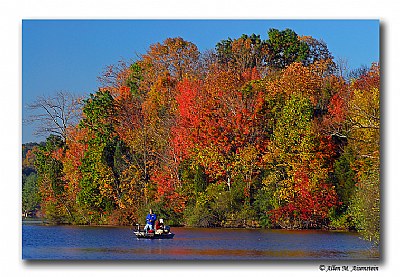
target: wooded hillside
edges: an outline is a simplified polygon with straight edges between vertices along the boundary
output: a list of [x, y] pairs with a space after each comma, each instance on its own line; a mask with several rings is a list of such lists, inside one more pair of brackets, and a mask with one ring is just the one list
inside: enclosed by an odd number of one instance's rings
[[34, 160], [37, 179], [29, 181], [36, 183], [39, 211], [47, 220], [59, 223], [84, 224], [130, 224], [142, 222], [149, 207], [171, 224], [194, 226], [228, 226], [286, 228], [323, 228], [356, 229], [364, 233], [366, 238], [379, 241], [380, 201], [380, 71], [379, 63], [344, 74], [324, 42], [308, 36], [299, 36], [292, 30], [269, 29], [267, 41], [254, 34], [220, 41], [213, 51], [199, 52], [196, 45], [179, 37], [153, 44], [141, 57], [132, 63], [122, 62], [109, 66], [100, 79], [102, 87], [85, 99], [57, 103], [79, 107], [80, 123], [63, 126], [62, 135], [50, 134], [45, 144], [29, 150], [24, 157], [24, 168]]

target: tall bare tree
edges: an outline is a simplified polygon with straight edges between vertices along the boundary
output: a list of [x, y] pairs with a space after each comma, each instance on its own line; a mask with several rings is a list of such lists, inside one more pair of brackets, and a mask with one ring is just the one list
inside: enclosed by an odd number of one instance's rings
[[32, 111], [32, 114], [23, 122], [27, 124], [35, 124], [34, 131], [34, 135], [47, 135], [53, 134], [61, 136], [64, 141], [66, 140], [68, 127], [78, 123], [81, 117], [82, 111], [82, 99], [75, 96], [71, 93], [62, 91], [58, 91], [55, 95], [38, 97], [33, 103], [27, 105], [27, 109]]

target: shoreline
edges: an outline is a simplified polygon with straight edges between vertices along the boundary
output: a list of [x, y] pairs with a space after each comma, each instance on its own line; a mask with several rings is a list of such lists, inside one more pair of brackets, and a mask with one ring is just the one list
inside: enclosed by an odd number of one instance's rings
[[[213, 229], [235, 229], [254, 230], [258, 229], [267, 230], [276, 230], [299, 231], [322, 231], [343, 232], [350, 232], [359, 233], [359, 231], [350, 229], [328, 228], [267, 228], [259, 226], [244, 226], [240, 225], [218, 226], [199, 226], [177, 225], [170, 225], [171, 227], [176, 228], [191, 228], [208, 229], [206, 228]], [[44, 219], [40, 218], [28, 218], [22, 217], [21, 222], [23, 224], [34, 224], [52, 226], [66, 226], [89, 227], [125, 227], [136, 228], [137, 225], [123, 225], [101, 224], [79, 224], [61, 223], [57, 223], [49, 222]]]

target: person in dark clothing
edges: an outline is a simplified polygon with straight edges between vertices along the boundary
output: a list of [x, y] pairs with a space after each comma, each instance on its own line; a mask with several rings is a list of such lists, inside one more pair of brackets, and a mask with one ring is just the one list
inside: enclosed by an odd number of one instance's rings
[[146, 224], [144, 228], [144, 231], [147, 232], [154, 229], [154, 224], [157, 218], [157, 215], [153, 213], [152, 208], [151, 210], [150, 208], [149, 213], [146, 218]]

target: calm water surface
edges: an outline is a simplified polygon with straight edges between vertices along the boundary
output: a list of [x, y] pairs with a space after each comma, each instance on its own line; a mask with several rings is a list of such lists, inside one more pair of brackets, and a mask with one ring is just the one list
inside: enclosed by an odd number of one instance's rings
[[380, 258], [376, 252], [371, 250], [372, 245], [358, 238], [357, 234], [344, 232], [304, 231], [226, 229], [182, 228], [172, 228], [175, 235], [174, 239], [166, 240], [138, 240], [129, 227], [99, 227], [77, 226], [48, 226], [37, 224], [22, 224], [22, 258], [30, 260], [46, 260], [50, 259], [61, 260], [217, 260], [313, 260], [325, 260], [330, 259], [339, 260], [371, 260]]

